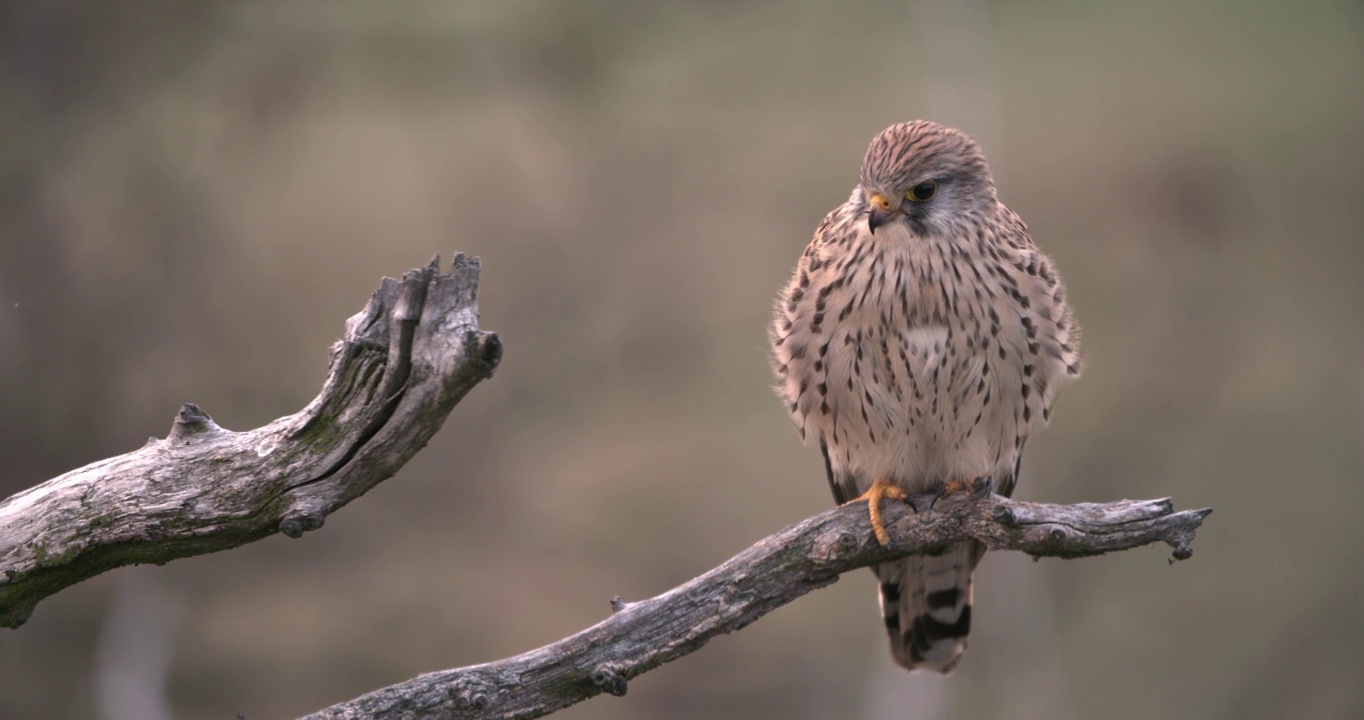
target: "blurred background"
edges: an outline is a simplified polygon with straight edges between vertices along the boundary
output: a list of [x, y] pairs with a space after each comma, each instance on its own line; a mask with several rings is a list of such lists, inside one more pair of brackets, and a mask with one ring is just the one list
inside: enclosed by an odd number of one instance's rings
[[604, 619], [611, 596], [650, 597], [705, 571], [769, 533], [832, 505], [817, 451], [804, 448], [771, 391], [764, 332], [774, 297], [823, 214], [847, 197], [869, 138], [892, 122], [928, 116], [977, 136], [994, 164], [1002, 195], [1064, 272], [1085, 336], [1087, 376], [1062, 395], [1051, 429], [1031, 441], [1019, 496], [1059, 502], [1173, 496], [1179, 508], [1215, 506], [1190, 561], [1171, 566], [1164, 546], [1071, 563], [992, 553], [978, 571], [975, 634], [962, 668], [950, 678], [906, 676], [888, 660], [870, 573], [858, 572], [631, 684], [626, 698], [596, 698], [556, 718], [1356, 718], [1364, 716], [1364, 538], [1357, 524], [1364, 491], [1364, 9], [1356, 2], [821, 2], [640, 3], [629, 0], [435, 2], [53, 0], [0, 4], [0, 496], [165, 435], [181, 402], [197, 401], [225, 427], [245, 430], [299, 409], [320, 389], [330, 345], [380, 280], [458, 250], [483, 258], [482, 324], [507, 345], [498, 375], [475, 389], [415, 462], [299, 541], [280, 536], [226, 553], [107, 573], [42, 603], [24, 628], [0, 632], [0, 718], [289, 718], [422, 672], [513, 656]]

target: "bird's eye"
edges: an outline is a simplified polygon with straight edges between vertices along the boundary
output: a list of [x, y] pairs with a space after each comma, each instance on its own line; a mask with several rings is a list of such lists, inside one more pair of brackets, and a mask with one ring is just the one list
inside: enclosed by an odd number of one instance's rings
[[912, 202], [924, 202], [932, 199], [936, 194], [939, 186], [934, 182], [923, 182], [909, 189], [906, 193], [906, 199]]

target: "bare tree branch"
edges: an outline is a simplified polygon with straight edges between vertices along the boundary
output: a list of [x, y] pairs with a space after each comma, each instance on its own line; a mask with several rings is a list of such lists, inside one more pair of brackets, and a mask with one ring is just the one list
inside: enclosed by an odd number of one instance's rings
[[364, 310], [347, 321], [345, 337], [332, 348], [329, 374], [319, 395], [302, 411], [245, 433], [224, 430], [193, 403], [183, 406], [166, 439], [152, 439], [139, 450], [91, 464], [0, 501], [0, 627], [18, 628], [40, 601], [66, 587], [118, 566], [166, 561], [232, 548], [281, 532], [294, 538], [322, 526], [325, 517], [394, 474], [430, 440], [465, 393], [493, 372], [501, 356], [498, 336], [477, 330], [478, 260], [458, 255], [448, 273], [441, 272], [438, 259], [398, 280], [385, 279]]
[[[105, 570], [129, 564], [156, 563], [235, 547], [280, 532], [293, 537], [320, 527], [326, 516], [391, 476], [427, 443], [467, 391], [494, 371], [502, 352], [497, 336], [477, 330], [478, 261], [460, 255], [447, 275], [436, 262], [383, 284], [332, 350], [330, 371], [319, 396], [300, 412], [247, 432], [226, 431], [192, 403], [183, 406], [168, 436], [127, 454], [97, 462], [0, 501], [0, 627], [19, 627], [42, 599]], [[658, 597], [635, 603], [612, 602], [615, 614], [600, 624], [543, 648], [496, 662], [424, 675], [309, 715], [310, 720], [365, 718], [531, 718], [548, 714], [601, 693], [625, 695], [628, 679], [696, 650], [716, 635], [734, 631], [848, 571], [914, 553], [930, 553], [960, 539], [977, 538], [989, 547], [1063, 558], [1096, 555], [1162, 541], [1172, 545], [1175, 559], [1187, 559], [1195, 532], [1210, 509], [1174, 513], [1169, 500], [1063, 505], [1032, 503], [983, 494], [939, 502], [891, 503], [884, 511], [893, 542], [886, 548], [875, 543], [863, 503], [830, 510], [767, 537], [714, 570]]]
[[825, 512], [767, 537], [710, 572], [657, 597], [634, 603], [613, 602], [616, 613], [598, 625], [537, 650], [496, 662], [426, 674], [311, 714], [304, 720], [455, 718], [487, 720], [540, 717], [604, 692], [624, 696], [629, 679], [699, 649], [712, 637], [737, 630], [814, 589], [834, 583], [841, 573], [909, 554], [927, 552], [972, 536], [991, 548], [1021, 551], [1035, 556], [1074, 558], [1127, 549], [1162, 541], [1174, 547], [1173, 559], [1187, 559], [1195, 532], [1211, 509], [1175, 512], [1169, 499], [1092, 504], [1056, 505], [1018, 501], [990, 495], [943, 501], [919, 514], [902, 503], [890, 503], [885, 513], [892, 545], [880, 548], [871, 532], [865, 504], [856, 503]]

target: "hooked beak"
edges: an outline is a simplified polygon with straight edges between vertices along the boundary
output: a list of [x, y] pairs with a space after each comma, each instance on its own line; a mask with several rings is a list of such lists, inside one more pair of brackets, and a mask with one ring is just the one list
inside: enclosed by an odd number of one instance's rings
[[868, 228], [873, 235], [877, 228], [887, 224], [896, 214], [902, 214], [903, 210], [878, 192], [870, 196], [868, 204], [870, 208], [868, 219]]

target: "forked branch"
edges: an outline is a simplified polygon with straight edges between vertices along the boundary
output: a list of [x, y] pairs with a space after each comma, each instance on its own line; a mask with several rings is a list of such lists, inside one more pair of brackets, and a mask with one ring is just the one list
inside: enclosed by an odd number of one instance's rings
[[[280, 532], [296, 537], [321, 526], [326, 516], [391, 476], [426, 444], [466, 392], [493, 372], [501, 356], [500, 342], [477, 327], [478, 261], [458, 255], [448, 274], [437, 263], [407, 273], [401, 281], [386, 279], [362, 312], [348, 320], [345, 336], [332, 350], [330, 371], [319, 396], [300, 412], [247, 432], [226, 431], [192, 403], [183, 407], [166, 439], [152, 439], [140, 450], [89, 465], [0, 501], [0, 627], [19, 627], [42, 599], [78, 582], [123, 564], [156, 563], [235, 547]], [[1165, 541], [1176, 559], [1187, 559], [1195, 532], [1210, 510], [1174, 512], [1169, 499], [1058, 506], [986, 496], [944, 500], [919, 514], [903, 503], [889, 503], [884, 512], [892, 543], [882, 548], [871, 533], [865, 505], [859, 503], [825, 512], [763, 539], [714, 570], [655, 598], [633, 603], [613, 601], [614, 614], [592, 628], [537, 650], [501, 661], [424, 675], [309, 715], [312, 720], [363, 718], [533, 718], [603, 693], [623, 695], [631, 678], [696, 650], [716, 635], [731, 632], [854, 569], [976, 537], [994, 550], [1016, 550], [1040, 557], [1082, 557]]]

